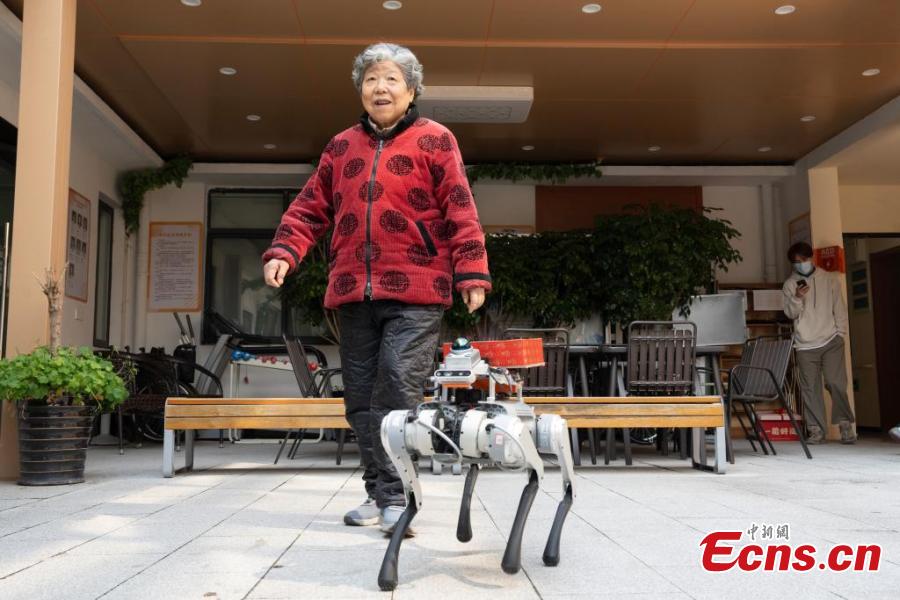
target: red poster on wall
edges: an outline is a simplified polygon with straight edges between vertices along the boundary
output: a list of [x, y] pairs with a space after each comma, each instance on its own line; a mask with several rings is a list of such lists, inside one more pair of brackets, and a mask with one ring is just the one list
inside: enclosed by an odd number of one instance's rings
[[816, 266], [826, 271], [845, 273], [845, 261], [844, 250], [842, 246], [831, 246], [829, 247], [819, 248], [815, 249], [815, 262]]

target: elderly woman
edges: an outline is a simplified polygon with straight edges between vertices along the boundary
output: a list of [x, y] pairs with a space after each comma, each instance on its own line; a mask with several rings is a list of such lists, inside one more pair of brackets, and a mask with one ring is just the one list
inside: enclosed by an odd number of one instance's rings
[[423, 68], [409, 48], [381, 42], [365, 49], [354, 61], [352, 77], [365, 111], [359, 123], [335, 136], [325, 148], [315, 172], [283, 216], [270, 248], [263, 254], [265, 282], [272, 287], [282, 286], [285, 276], [293, 272], [316, 241], [334, 224], [329, 252], [330, 268], [325, 307], [338, 310], [346, 414], [359, 442], [367, 500], [344, 516], [347, 525], [377, 525], [390, 534], [405, 505], [402, 484], [380, 441], [380, 424], [389, 410], [410, 409], [422, 400], [424, 383], [429, 376], [444, 310], [452, 304], [452, 289], [460, 293], [470, 312], [481, 306], [491, 286], [483, 235], [456, 140], [450, 131], [438, 123], [419, 117], [413, 101], [422, 91]]

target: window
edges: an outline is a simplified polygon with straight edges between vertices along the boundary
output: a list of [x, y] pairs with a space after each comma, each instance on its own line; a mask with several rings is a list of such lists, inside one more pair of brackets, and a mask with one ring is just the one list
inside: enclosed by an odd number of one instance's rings
[[98, 347], [109, 347], [109, 340], [112, 270], [114, 210], [101, 196], [98, 207], [97, 234], [96, 276], [95, 281], [94, 345]]
[[[295, 309], [282, 305], [279, 290], [266, 286], [263, 279], [261, 255], [269, 246], [281, 217], [298, 190], [256, 190], [212, 189], [208, 201], [205, 308], [214, 310], [246, 333], [270, 337], [273, 344], [280, 344], [283, 332], [298, 335], [307, 343], [323, 341], [324, 326], [312, 327], [301, 324], [300, 313]], [[214, 343], [211, 333], [204, 328], [203, 343]]]

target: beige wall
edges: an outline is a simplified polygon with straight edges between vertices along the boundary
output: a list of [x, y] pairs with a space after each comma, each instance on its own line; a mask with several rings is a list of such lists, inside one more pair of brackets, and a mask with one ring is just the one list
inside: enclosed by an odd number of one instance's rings
[[900, 233], [900, 186], [840, 186], [841, 214], [844, 233]]
[[710, 217], [729, 220], [735, 229], [741, 232], [741, 237], [733, 242], [733, 246], [741, 252], [743, 259], [740, 263], [730, 266], [728, 271], [720, 271], [717, 275], [719, 281], [725, 283], [755, 283], [764, 281], [763, 248], [763, 238], [764, 230], [761, 215], [761, 205], [759, 186], [708, 186], [703, 188], [703, 203], [705, 207], [721, 208], [723, 210], [710, 213]]
[[91, 205], [90, 240], [88, 264], [89, 268], [88, 297], [86, 302], [66, 297], [64, 303], [63, 332], [63, 344], [77, 346], [82, 345], [91, 346], [93, 342], [97, 251], [97, 230], [99, 206], [99, 198], [101, 191], [112, 203], [114, 211], [113, 252], [110, 312], [110, 343], [120, 346], [126, 343], [122, 326], [123, 284], [126, 266], [123, 260], [125, 250], [124, 235], [124, 220], [116, 188], [116, 170], [84, 144], [84, 136], [78, 136], [78, 128], [74, 125], [70, 168], [70, 187], [90, 201]]
[[482, 225], [528, 225], [534, 227], [535, 223], [535, 187], [531, 185], [489, 183], [487, 184], [474, 184], [473, 193]]

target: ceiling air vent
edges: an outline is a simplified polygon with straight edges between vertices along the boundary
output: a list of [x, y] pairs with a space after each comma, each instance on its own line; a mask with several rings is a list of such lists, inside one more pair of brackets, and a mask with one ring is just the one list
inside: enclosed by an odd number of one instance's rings
[[424, 94], [416, 101], [420, 115], [442, 123], [520, 123], [526, 121], [533, 101], [533, 87], [483, 86], [427, 86]]

